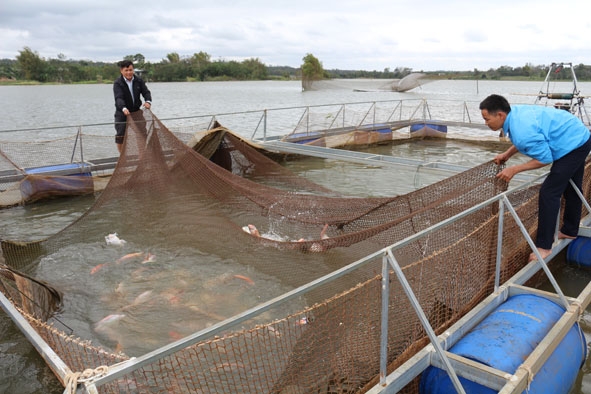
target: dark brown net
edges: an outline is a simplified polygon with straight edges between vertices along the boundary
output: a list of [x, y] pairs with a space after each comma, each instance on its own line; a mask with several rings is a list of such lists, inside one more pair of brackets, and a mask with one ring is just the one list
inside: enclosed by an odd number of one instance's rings
[[[150, 111], [136, 113], [128, 123], [124, 149], [110, 182], [93, 207], [78, 220], [49, 239], [33, 243], [2, 241], [2, 252], [7, 264], [50, 283], [64, 293], [64, 307], [49, 320], [26, 314], [31, 323], [74, 372], [111, 364], [158, 348], [334, 271], [426, 229], [504, 191], [507, 185], [494, 178], [499, 168], [492, 161], [406, 195], [383, 198], [354, 198], [341, 196], [288, 172], [252, 145], [221, 127], [190, 144], [203, 155], [177, 139]], [[102, 392], [307, 393], [350, 393], [367, 391], [379, 373], [381, 254], [368, 264], [336, 280], [323, 284], [296, 300], [271, 309], [223, 334], [184, 348], [98, 389]], [[498, 220], [497, 204], [491, 204], [393, 251], [436, 332], [442, 332], [491, 292], [494, 282]], [[426, 334], [398, 282], [393, 278], [390, 286], [388, 356], [390, 370], [404, 362], [426, 343]], [[502, 282], [526, 264], [529, 250], [510, 215], [506, 214], [503, 241]], [[537, 217], [537, 187], [532, 187], [509, 197], [527, 229], [533, 234]], [[127, 242], [124, 246], [105, 245], [105, 236], [116, 233]], [[11, 300], [22, 310], [28, 312], [18, 297], [8, 291]], [[257, 227], [260, 237], [244, 231], [248, 223]]]

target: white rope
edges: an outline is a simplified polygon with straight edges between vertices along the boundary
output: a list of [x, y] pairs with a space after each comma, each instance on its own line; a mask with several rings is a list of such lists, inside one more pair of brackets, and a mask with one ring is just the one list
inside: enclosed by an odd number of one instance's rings
[[66, 375], [65, 380], [65, 393], [70, 394], [75, 394], [79, 383], [84, 383], [107, 374], [108, 370], [108, 366], [100, 366], [94, 369], [87, 369], [82, 372], [72, 372]]
[[528, 366], [522, 366], [519, 368], [525, 369], [528, 375], [526, 393], [529, 394], [530, 390], [531, 383], [533, 382], [534, 376], [534, 375], [531, 369], [531, 366], [527, 365]]

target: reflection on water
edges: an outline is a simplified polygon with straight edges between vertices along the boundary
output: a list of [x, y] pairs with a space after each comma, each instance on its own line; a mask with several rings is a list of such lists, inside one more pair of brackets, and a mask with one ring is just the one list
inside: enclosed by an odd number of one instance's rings
[[2, 233], [0, 235], [3, 239], [16, 240], [25, 240], [29, 241], [34, 240], [44, 239], [60, 230], [67, 225], [75, 220], [89, 207], [95, 202], [95, 195], [62, 198], [0, 210], [0, 217], [3, 223]]

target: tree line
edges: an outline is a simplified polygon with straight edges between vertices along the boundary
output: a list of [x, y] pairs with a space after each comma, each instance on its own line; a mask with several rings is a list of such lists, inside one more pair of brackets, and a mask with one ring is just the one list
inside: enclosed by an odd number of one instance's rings
[[[313, 80], [336, 78], [352, 78], [399, 79], [413, 72], [424, 72], [427, 78], [446, 79], [482, 79], [501, 80], [505, 79], [544, 80], [550, 67], [546, 65], [534, 65], [530, 63], [520, 67], [503, 66], [486, 70], [474, 69], [470, 71], [430, 71], [426, 72], [405, 67], [387, 68], [381, 71], [324, 69], [321, 61], [308, 52], [302, 59], [303, 63], [298, 67], [265, 65], [257, 58], [251, 58], [241, 61], [213, 60], [208, 53], [201, 51], [190, 56], [181, 56], [175, 52], [169, 53], [161, 61], [153, 63], [146, 60], [142, 54], [129, 55], [124, 58], [133, 61], [136, 69], [147, 80], [153, 82], [169, 82], [235, 80], [301, 79], [303, 88]], [[120, 74], [116, 63], [66, 59], [66, 55], [58, 54], [56, 58], [45, 59], [32, 49], [24, 47], [14, 59], [0, 59], [0, 81], [23, 82], [34, 81], [44, 83], [86, 83], [93, 82], [102, 83], [114, 81]], [[591, 81], [591, 66], [580, 64], [572, 66], [579, 81]], [[571, 70], [565, 67], [552, 75], [553, 80], [572, 80]]]
[[[252, 58], [241, 61], [234, 61], [212, 60], [210, 55], [204, 52], [200, 52], [188, 57], [182, 57], [177, 53], [170, 53], [158, 63], [147, 62], [142, 54], [128, 55], [124, 59], [132, 60], [137, 71], [149, 81], [158, 82], [187, 81], [225, 80], [261, 80], [280, 77], [289, 78], [288, 70], [283, 70], [283, 75], [271, 75], [268, 67], [257, 58]], [[27, 81], [35, 81], [45, 83], [67, 83], [96, 82], [100, 83], [114, 80], [120, 75], [119, 68], [116, 63], [96, 62], [85, 60], [78, 60], [66, 59], [65, 55], [59, 54], [56, 58], [44, 59], [36, 52], [26, 46], [16, 57], [16, 60], [6, 59], [0, 60], [0, 80]]]

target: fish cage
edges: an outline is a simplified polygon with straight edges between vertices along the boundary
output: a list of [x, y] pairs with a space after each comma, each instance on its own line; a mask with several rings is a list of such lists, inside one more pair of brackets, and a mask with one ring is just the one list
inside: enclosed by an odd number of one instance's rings
[[[437, 348], [436, 335], [443, 335], [527, 265], [537, 218], [538, 182], [532, 181], [514, 189], [495, 177], [501, 167], [490, 161], [402, 196], [357, 198], [344, 196], [293, 174], [232, 133], [198, 141], [198, 149], [187, 146], [149, 111], [137, 112], [127, 128], [124, 149], [107, 187], [88, 211], [65, 229], [43, 240], [30, 242], [3, 240], [0, 285], [2, 306], [33, 344], [67, 390], [94, 393], [146, 392], [159, 393], [365, 393], [384, 386], [388, 374], [421, 354], [430, 342]], [[121, 245], [105, 245], [104, 236], [115, 231], [127, 241], [123, 247], [142, 250], [116, 259], [122, 252]], [[400, 392], [418, 393], [420, 372], [405, 374]], [[236, 289], [231, 298], [239, 307], [222, 310], [228, 288]], [[581, 194], [589, 199], [591, 184], [587, 170]], [[247, 223], [257, 228], [257, 234], [243, 229]], [[570, 308], [573, 301], [562, 296], [559, 300]], [[203, 281], [205, 273], [216, 272], [211, 281]], [[540, 268], [551, 277], [545, 263]], [[445, 364], [445, 353], [437, 351]]]

